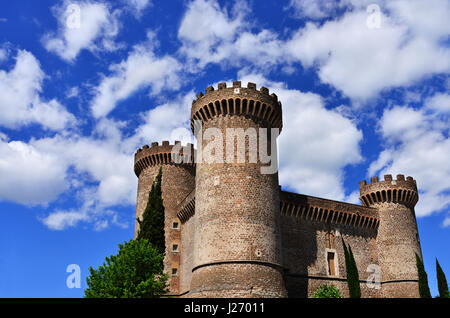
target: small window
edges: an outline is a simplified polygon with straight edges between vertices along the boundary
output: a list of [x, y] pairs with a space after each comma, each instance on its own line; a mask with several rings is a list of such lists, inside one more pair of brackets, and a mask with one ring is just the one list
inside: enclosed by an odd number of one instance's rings
[[333, 252], [327, 252], [328, 270], [329, 277], [330, 276], [336, 276], [335, 263], [335, 253]]
[[173, 252], [178, 252], [178, 244], [173, 244], [172, 249]]
[[172, 268], [172, 276], [177, 276], [178, 274], [178, 269], [176, 268]]
[[177, 222], [173, 222], [173, 229], [178, 229], [179, 227], [179, 223]]

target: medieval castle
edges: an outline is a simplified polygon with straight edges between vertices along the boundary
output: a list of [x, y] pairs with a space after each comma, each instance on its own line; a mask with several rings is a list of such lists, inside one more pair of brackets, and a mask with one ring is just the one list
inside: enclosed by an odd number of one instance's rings
[[[309, 297], [322, 284], [332, 284], [339, 288], [343, 296], [348, 296], [342, 239], [351, 246], [358, 267], [362, 297], [419, 297], [415, 254], [422, 256], [414, 209], [418, 199], [416, 181], [411, 177], [385, 175], [382, 181], [375, 177], [359, 183], [361, 206], [281, 190], [277, 172], [265, 174], [260, 172], [264, 164], [260, 159], [252, 161], [246, 149], [244, 163], [224, 161], [220, 162], [198, 162], [189, 154], [194, 152], [193, 145], [182, 146], [177, 140], [173, 146], [164, 140], [161, 145], [155, 142], [136, 151], [134, 170], [138, 178], [136, 217], [140, 217], [144, 211], [152, 183], [160, 167], [162, 167], [162, 193], [165, 209], [166, 251], [164, 265], [170, 276], [170, 295], [184, 297]], [[216, 90], [210, 86], [193, 101], [191, 112], [191, 128], [195, 135], [195, 123], [201, 122], [200, 134], [210, 127], [225, 134], [227, 128], [253, 129], [260, 132], [260, 128], [282, 128], [282, 106], [277, 97], [264, 87], [257, 90], [255, 84], [249, 82], [247, 87], [241, 87], [241, 82], [237, 81], [230, 87], [221, 82]], [[173, 151], [176, 147], [185, 159], [180, 162], [173, 159]], [[271, 136], [264, 136], [269, 149], [274, 140]], [[139, 229], [136, 222], [135, 235]]]

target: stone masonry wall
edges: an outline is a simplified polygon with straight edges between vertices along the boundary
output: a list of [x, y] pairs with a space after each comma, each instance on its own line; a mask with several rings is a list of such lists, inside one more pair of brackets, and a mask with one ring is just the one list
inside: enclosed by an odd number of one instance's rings
[[[362, 297], [378, 297], [378, 289], [368, 288], [365, 282], [372, 272], [366, 270], [370, 264], [378, 264], [376, 241], [376, 229], [357, 225], [365, 223], [350, 224], [333, 222], [332, 214], [328, 217], [304, 213], [297, 215], [281, 215], [281, 224], [283, 259], [283, 264], [286, 269], [285, 281], [289, 297], [310, 297], [318, 287], [324, 284], [331, 284], [339, 288], [343, 296], [348, 297], [348, 292], [346, 279], [345, 262], [342, 239], [351, 246], [359, 272], [361, 284]], [[373, 218], [376, 210], [350, 204], [300, 195], [295, 195], [299, 198], [296, 203], [302, 202], [305, 206], [321, 207], [323, 210], [336, 212], [340, 211], [365, 213]], [[328, 252], [335, 253], [335, 275], [330, 275], [327, 257]], [[288, 196], [282, 195], [282, 199], [292, 198], [292, 193]]]
[[[216, 163], [197, 162], [196, 167], [195, 223], [194, 264], [191, 286], [190, 297], [211, 297], [233, 295], [245, 295], [249, 297], [282, 297], [286, 295], [280, 266], [281, 262], [281, 244], [279, 228], [279, 203], [278, 174], [260, 174], [262, 164], [259, 160], [255, 163], [249, 162], [248, 139], [246, 143], [245, 163], [226, 163], [225, 141], [227, 134], [227, 128], [241, 128], [245, 130], [249, 128], [271, 127], [275, 123], [281, 107], [264, 89], [262, 93], [253, 88], [240, 88], [240, 82], [234, 82], [233, 88], [222, 87], [217, 93], [209, 87], [205, 96], [200, 96], [191, 108], [193, 116], [201, 116], [203, 124], [203, 133], [209, 128], [218, 128], [224, 138], [220, 147], [223, 151], [222, 162]], [[255, 98], [254, 103], [244, 103], [243, 98]], [[260, 96], [264, 96], [264, 100], [256, 99]], [[207, 153], [203, 152], [204, 160]]]
[[386, 175], [383, 181], [379, 181], [377, 177], [371, 178], [371, 185], [364, 181], [360, 182], [361, 199], [365, 205], [376, 208], [379, 212], [380, 222], [377, 239], [378, 256], [382, 272], [382, 297], [418, 297], [418, 280], [415, 253], [422, 257], [414, 207], [418, 199], [416, 181], [411, 177], [406, 178], [402, 175], [398, 175], [395, 181], [391, 175]]
[[[135, 166], [135, 171], [138, 171], [139, 175], [137, 199], [136, 216], [140, 218], [147, 204], [149, 192], [160, 167], [162, 167], [162, 196], [165, 209], [165, 227], [166, 251], [164, 261], [164, 269], [170, 276], [169, 282], [170, 286], [170, 294], [178, 294], [180, 287], [180, 253], [182, 253], [181, 234], [181, 223], [177, 216], [177, 207], [182, 200], [194, 189], [195, 181], [195, 170], [193, 164], [177, 164], [171, 163], [168, 155], [173, 147], [164, 141], [162, 147], [155, 143], [150, 148], [146, 148], [136, 154], [136, 165], [143, 165], [141, 161], [148, 160], [144, 166], [138, 169]], [[150, 162], [148, 158], [154, 154], [159, 155], [167, 155], [157, 162]], [[136, 221], [135, 230], [135, 238], [139, 230], [138, 225]], [[178, 223], [178, 228], [174, 228], [174, 223]], [[177, 245], [177, 250], [174, 251], [174, 245]], [[173, 273], [172, 269], [176, 269], [177, 273]]]

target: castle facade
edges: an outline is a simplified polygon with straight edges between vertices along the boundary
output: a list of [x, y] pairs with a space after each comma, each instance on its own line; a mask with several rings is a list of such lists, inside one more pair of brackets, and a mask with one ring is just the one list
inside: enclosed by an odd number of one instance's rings
[[[165, 141], [144, 146], [136, 152], [134, 170], [138, 178], [136, 217], [141, 217], [146, 206], [152, 182], [162, 166], [162, 193], [165, 209], [166, 252], [164, 262], [165, 271], [170, 275], [170, 295], [184, 297], [309, 297], [322, 284], [334, 284], [344, 296], [348, 296], [342, 239], [351, 246], [358, 267], [362, 297], [419, 297], [415, 254], [422, 256], [414, 209], [418, 199], [416, 181], [411, 177], [385, 175], [383, 180], [373, 177], [369, 184], [364, 180], [359, 183], [361, 206], [281, 190], [277, 172], [263, 173], [268, 164], [263, 156], [253, 156], [250, 150], [253, 138], [249, 132], [256, 132], [258, 152], [266, 152], [276, 161], [276, 138], [282, 127], [282, 106], [276, 95], [263, 86], [258, 91], [255, 84], [249, 82], [247, 87], [241, 87], [241, 82], [237, 81], [230, 87], [221, 82], [216, 89], [209, 87], [193, 101], [191, 112], [191, 128], [197, 140], [202, 139], [203, 160], [196, 160], [200, 153], [190, 144], [183, 146], [177, 141], [172, 145]], [[247, 132], [243, 142], [246, 148], [242, 157], [234, 154], [229, 156], [230, 144], [224, 140], [210, 136], [211, 131], [225, 136], [230, 129]], [[239, 137], [231, 142], [231, 149], [238, 145]], [[135, 237], [139, 229], [136, 221]], [[216, 148], [207, 147], [215, 142]]]

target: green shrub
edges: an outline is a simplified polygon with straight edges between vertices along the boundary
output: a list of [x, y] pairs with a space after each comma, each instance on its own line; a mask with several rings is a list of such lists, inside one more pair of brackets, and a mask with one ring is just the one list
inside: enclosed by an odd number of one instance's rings
[[338, 288], [333, 285], [329, 285], [324, 284], [317, 289], [312, 296], [312, 298], [342, 298], [342, 297]]

